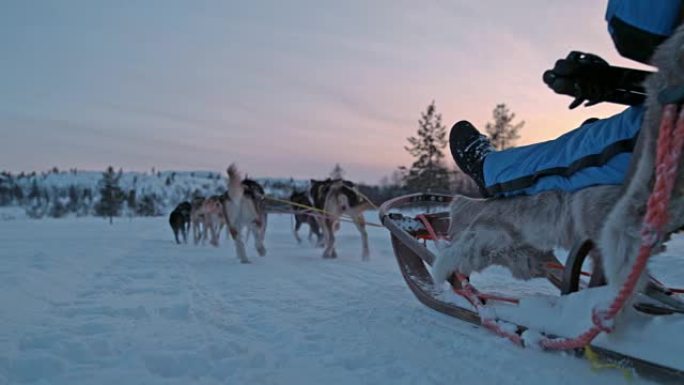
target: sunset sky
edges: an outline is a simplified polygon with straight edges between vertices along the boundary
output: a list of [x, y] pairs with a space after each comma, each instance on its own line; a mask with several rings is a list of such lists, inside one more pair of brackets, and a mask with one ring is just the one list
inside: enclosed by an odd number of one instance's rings
[[634, 67], [638, 64], [620, 58], [614, 49], [604, 21], [605, 1], [588, 0], [448, 1], [369, 0], [327, 1], [170, 1], [15, 1], [3, 2], [0, 23], [0, 170], [19, 171], [46, 170], [52, 167], [102, 170], [110, 164], [128, 170], [223, 170], [233, 160], [252, 176], [292, 176], [302, 178], [326, 176], [336, 163], [340, 163], [350, 179], [374, 183], [400, 165], [409, 165], [412, 159], [404, 149], [406, 138], [416, 132], [419, 115], [433, 99], [447, 127], [464, 118], [483, 128], [496, 104], [504, 101], [525, 123], [519, 145], [552, 139], [592, 116], [603, 117], [621, 110], [619, 106], [605, 105], [568, 111], [571, 98], [553, 94], [541, 81], [542, 73], [572, 49], [596, 53], [613, 64]]

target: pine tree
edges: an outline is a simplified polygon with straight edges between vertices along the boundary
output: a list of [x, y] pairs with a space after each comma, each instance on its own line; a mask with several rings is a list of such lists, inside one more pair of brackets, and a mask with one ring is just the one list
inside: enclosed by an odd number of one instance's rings
[[78, 211], [79, 205], [80, 195], [78, 189], [75, 185], [73, 185], [73, 184], [69, 186], [68, 193], [68, 198], [69, 198], [67, 206], [67, 210], [70, 212], [76, 213]]
[[516, 140], [519, 139], [518, 131], [524, 126], [525, 122], [523, 121], [513, 125], [515, 114], [509, 111], [505, 104], [497, 104], [493, 112], [494, 123], [486, 123], [486, 130], [489, 135], [492, 145], [492, 146], [498, 150], [502, 150], [513, 146]]
[[39, 203], [42, 194], [37, 182], [36, 179], [33, 179], [32, 182], [28, 197], [33, 203], [37, 202]]
[[54, 218], [60, 218], [64, 217], [67, 213], [68, 212], [67, 207], [63, 204], [62, 199], [58, 196], [54, 196], [53, 199], [51, 206], [50, 205], [49, 216], [50, 216]]
[[131, 189], [128, 193], [126, 200], [127, 206], [129, 210], [129, 212], [133, 213], [135, 211], [137, 204], [136, 194], [136, 190], [135, 189]]
[[334, 168], [333, 169], [330, 174], [331, 179], [343, 179], [346, 172], [345, 171], [340, 165], [339, 163], [336, 163]]
[[444, 157], [443, 150], [446, 146], [446, 130], [441, 121], [441, 114], [437, 114], [434, 100], [427, 108], [426, 112], [421, 114], [421, 118], [418, 122], [419, 126], [416, 136], [407, 138], [409, 145], [404, 148], [416, 159], [406, 174], [405, 182], [408, 188], [414, 190], [424, 190], [429, 192], [444, 191], [448, 191], [449, 187], [449, 171], [441, 164]]
[[8, 205], [12, 200], [12, 190], [11, 186], [13, 182], [11, 180], [11, 176], [12, 175], [8, 176], [4, 174], [0, 174], [0, 206]]
[[20, 186], [16, 183], [13, 188], [13, 193], [14, 199], [17, 204], [19, 204], [23, 203], [24, 197], [24, 193]]
[[152, 193], [153, 194], [144, 194], [138, 201], [136, 208], [136, 214], [140, 216], [156, 216], [160, 214], [157, 205], [157, 198], [156, 194]]
[[96, 216], [108, 217], [111, 225], [114, 216], [119, 216], [122, 206], [123, 199], [124, 197], [121, 189], [118, 184], [121, 176], [121, 172], [117, 173], [114, 170], [111, 166], [103, 173], [102, 178], [99, 183], [100, 195], [100, 201], [96, 204], [95, 209]]

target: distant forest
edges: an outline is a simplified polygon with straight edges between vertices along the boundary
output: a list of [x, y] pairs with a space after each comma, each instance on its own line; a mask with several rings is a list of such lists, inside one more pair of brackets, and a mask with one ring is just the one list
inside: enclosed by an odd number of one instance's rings
[[[63, 171], [54, 168], [47, 172], [18, 173], [0, 172], [0, 206], [13, 206], [22, 208], [28, 217], [35, 218], [49, 217], [58, 218], [69, 216], [104, 216], [112, 200], [119, 202], [115, 216], [129, 217], [167, 215], [178, 203], [200, 196], [209, 196], [226, 192], [225, 179], [222, 174], [211, 172], [175, 172], [171, 171], [127, 172], [110, 167], [103, 172], [73, 170]], [[410, 185], [406, 183], [401, 171], [397, 171], [390, 177], [384, 178], [379, 185], [358, 184], [358, 189], [377, 205], [388, 199], [401, 195], [428, 190], [416, 184]], [[269, 195], [279, 199], [288, 199], [292, 192], [308, 190], [309, 181], [289, 178], [257, 178]], [[478, 196], [477, 189], [469, 178], [459, 171], [451, 171], [449, 175], [451, 188], [439, 190], [444, 193], [459, 193], [472, 196]], [[331, 176], [343, 176], [344, 172], [338, 164]]]

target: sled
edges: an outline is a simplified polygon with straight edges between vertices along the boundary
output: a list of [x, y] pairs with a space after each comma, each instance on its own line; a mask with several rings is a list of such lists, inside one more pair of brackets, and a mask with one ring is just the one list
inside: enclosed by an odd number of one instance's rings
[[[445, 293], [441, 288], [436, 288], [428, 269], [437, 258], [426, 242], [447, 236], [449, 221], [449, 213], [445, 211], [415, 215], [405, 214], [400, 211], [410, 207], [423, 209], [428, 206], [447, 206], [453, 198], [448, 195], [429, 193], [419, 193], [399, 197], [385, 202], [379, 209], [380, 222], [389, 230], [394, 253], [402, 275], [409, 288], [420, 302], [432, 309], [466, 322], [484, 327], [522, 346], [530, 344], [533, 339], [524, 339], [525, 333], [542, 336], [546, 339], [562, 339], [571, 336], [555, 333], [551, 330], [538, 330], [534, 326], [524, 324], [517, 315], [526, 311], [523, 307], [524, 298], [518, 299], [499, 294], [483, 293], [472, 287], [467, 278], [453, 276], [448, 280], [455, 294]], [[635, 352], [634, 347], [604, 336], [583, 347], [570, 349], [577, 356], [594, 360], [597, 355], [600, 360], [634, 371], [641, 376], [665, 383], [684, 384], [684, 361], [679, 354], [671, 354], [678, 357], [655, 357]], [[572, 293], [589, 293], [603, 289], [604, 280], [601, 273], [586, 273], [581, 271], [584, 260], [594, 246], [590, 240], [579, 240], [568, 256], [564, 266], [557, 260], [551, 261], [546, 278], [558, 291], [556, 295], [559, 300], [568, 299]], [[673, 328], [678, 326], [680, 336], [684, 321], [684, 303], [654, 278], [634, 306], [641, 317], [668, 317], [675, 320]], [[620, 324], [621, 334], [642, 336], [637, 328], [625, 328], [625, 324]], [[492, 320], [482, 314], [493, 314], [497, 317]], [[460, 293], [466, 300], [456, 301]], [[676, 351], [684, 350], [680, 345]]]

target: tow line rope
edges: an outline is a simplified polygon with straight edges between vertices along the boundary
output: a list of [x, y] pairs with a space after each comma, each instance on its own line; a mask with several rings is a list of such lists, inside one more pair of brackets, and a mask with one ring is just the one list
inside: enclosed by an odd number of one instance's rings
[[[334, 218], [334, 215], [322, 209], [307, 205], [283, 199], [272, 197], [273, 196], [264, 195], [264, 199], [286, 204], [296, 207], [300, 207], [313, 212], [302, 212], [303, 214], [310, 215], [315, 217], [324, 218]], [[376, 223], [366, 221], [365, 224], [369, 226], [378, 227], [385, 227], [381, 225]], [[339, 220], [350, 222], [354, 221], [346, 216], [342, 216]], [[283, 211], [284, 213], [288, 213], [287, 211]], [[289, 212], [294, 214], [296, 212]]]

